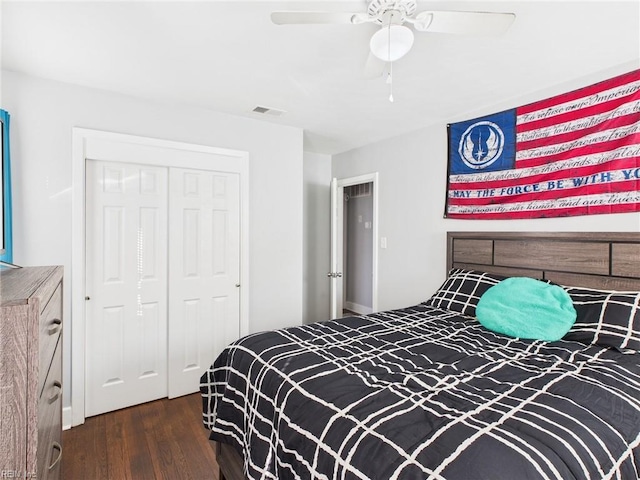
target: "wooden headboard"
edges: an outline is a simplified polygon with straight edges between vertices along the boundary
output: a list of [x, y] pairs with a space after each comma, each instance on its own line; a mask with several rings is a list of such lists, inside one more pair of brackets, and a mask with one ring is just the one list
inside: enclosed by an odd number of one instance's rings
[[454, 267], [474, 269], [510, 276], [526, 276], [541, 279], [548, 279], [561, 285], [614, 290], [625, 290], [640, 291], [640, 233], [569, 232], [447, 232], [447, 270]]

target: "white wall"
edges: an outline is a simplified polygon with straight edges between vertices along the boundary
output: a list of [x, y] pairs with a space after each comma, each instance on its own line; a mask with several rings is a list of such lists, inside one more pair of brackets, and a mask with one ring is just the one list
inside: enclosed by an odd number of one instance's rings
[[14, 223], [14, 262], [23, 265], [62, 264], [65, 268], [65, 283], [64, 392], [65, 406], [69, 405], [71, 383], [70, 370], [70, 319], [71, 223], [71, 133], [74, 126], [246, 151], [250, 157], [250, 332], [301, 324], [302, 314], [302, 265], [303, 131], [299, 129], [192, 108], [178, 107], [148, 102], [120, 95], [35, 78], [11, 72], [2, 71], [2, 105], [11, 115]]
[[[379, 192], [379, 237], [387, 237], [388, 249], [379, 249], [379, 309], [383, 310], [415, 304], [428, 298], [445, 278], [446, 232], [463, 230], [516, 231], [625, 231], [640, 232], [640, 213], [584, 216], [565, 218], [523, 220], [456, 220], [443, 218], [446, 182], [447, 146], [445, 122], [418, 131], [333, 156], [332, 175], [338, 179], [376, 171], [380, 173]], [[473, 112], [463, 118], [450, 120], [456, 121], [492, 113], [542, 99], [605, 79], [639, 67], [636, 65], [625, 65], [616, 70], [604, 72], [592, 77], [561, 84], [553, 90], [538, 92], [482, 112]]]
[[326, 273], [330, 271], [330, 192], [331, 170], [331, 155], [304, 152], [304, 255], [303, 266], [304, 274], [303, 291], [304, 300], [303, 315], [304, 323], [327, 320], [330, 318], [330, 283]]

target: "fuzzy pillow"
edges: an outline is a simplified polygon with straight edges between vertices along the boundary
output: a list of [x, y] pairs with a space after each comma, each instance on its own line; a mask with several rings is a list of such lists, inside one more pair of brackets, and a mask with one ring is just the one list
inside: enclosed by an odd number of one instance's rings
[[476, 309], [476, 314], [479, 321], [484, 327], [495, 332], [518, 338], [551, 341], [558, 341], [570, 330], [576, 319], [576, 312], [571, 298], [567, 292], [559, 286], [530, 278], [522, 277], [511, 277], [488, 289], [480, 299]]

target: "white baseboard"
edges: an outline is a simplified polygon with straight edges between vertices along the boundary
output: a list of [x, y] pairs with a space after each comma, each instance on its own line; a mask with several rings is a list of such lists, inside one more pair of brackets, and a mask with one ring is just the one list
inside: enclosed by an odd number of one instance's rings
[[360, 305], [352, 302], [346, 301], [344, 303], [344, 308], [348, 310], [352, 311], [358, 314], [364, 315], [373, 313], [373, 309], [370, 307]]
[[64, 407], [62, 410], [62, 426], [63, 430], [67, 430], [71, 428], [72, 426], [72, 410], [71, 406], [67, 406], [69, 407]]

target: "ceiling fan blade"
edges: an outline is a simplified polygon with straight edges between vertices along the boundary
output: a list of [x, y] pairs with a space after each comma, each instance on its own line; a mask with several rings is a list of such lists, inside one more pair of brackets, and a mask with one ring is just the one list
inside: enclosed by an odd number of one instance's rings
[[273, 23], [278, 25], [293, 24], [344, 24], [363, 23], [358, 21], [361, 15], [357, 13], [337, 12], [311, 12], [291, 11], [271, 12], [271, 19]]
[[511, 13], [455, 11], [424, 11], [415, 15], [414, 19], [406, 19], [414, 25], [415, 30], [421, 31], [439, 33], [464, 34], [472, 34], [476, 35], [489, 34], [500, 34], [506, 32], [515, 19], [515, 14]]
[[369, 53], [364, 69], [364, 74], [365, 78], [371, 79], [379, 77], [383, 74], [386, 66], [386, 62], [385, 62], [369, 52]]

